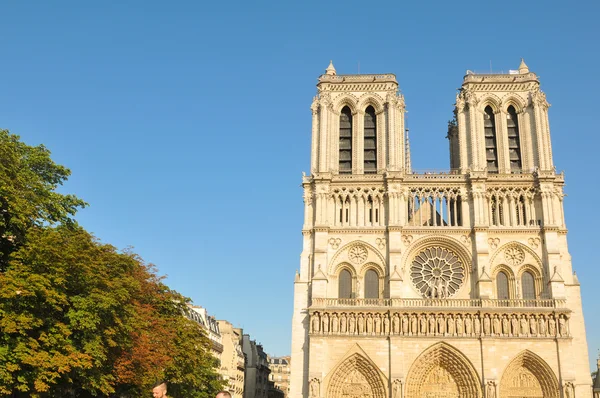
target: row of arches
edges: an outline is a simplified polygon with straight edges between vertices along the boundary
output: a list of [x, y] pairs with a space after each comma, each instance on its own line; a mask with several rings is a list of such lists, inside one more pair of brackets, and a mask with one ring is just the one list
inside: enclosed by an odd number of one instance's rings
[[[435, 344], [424, 351], [415, 361], [411, 367], [404, 382], [398, 379], [390, 381], [360, 347], [356, 344], [346, 356], [324, 379], [324, 391], [320, 394], [318, 390], [321, 382], [317, 379], [311, 380], [311, 397], [316, 398], [320, 396], [328, 398], [352, 398], [358, 393], [360, 397], [385, 398], [412, 398], [433, 397], [456, 398], [478, 398], [484, 395], [488, 398], [517, 396], [525, 398], [557, 398], [559, 394], [558, 380], [550, 366], [539, 356], [528, 350], [523, 351], [510, 361], [503, 371], [498, 385], [494, 382], [489, 382], [483, 387], [478, 374], [470, 360], [456, 348], [444, 342]], [[393, 391], [388, 394], [388, 387]]]
[[[356, 282], [356, 274], [353, 274], [349, 268], [345, 267], [340, 270], [338, 278], [338, 298], [343, 299], [357, 298], [357, 292], [356, 292], [358, 285]], [[381, 298], [381, 280], [382, 276], [379, 271], [373, 268], [368, 268], [364, 274], [363, 281], [363, 297], [366, 299], [377, 299]]]
[[[353, 116], [350, 107], [346, 106], [340, 111], [339, 132], [339, 174], [348, 174], [352, 173], [353, 159], [353, 136], [356, 132], [353, 123]], [[368, 174], [377, 172], [377, 126], [376, 113], [374, 107], [370, 105], [365, 110], [364, 114], [362, 135], [363, 141], [363, 165], [364, 173]]]

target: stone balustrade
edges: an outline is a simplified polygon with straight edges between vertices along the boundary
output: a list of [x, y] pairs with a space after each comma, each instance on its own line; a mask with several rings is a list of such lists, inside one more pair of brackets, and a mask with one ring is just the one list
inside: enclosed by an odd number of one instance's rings
[[361, 298], [345, 299], [347, 298], [313, 298], [311, 308], [313, 309], [322, 308], [369, 307], [416, 308], [565, 308], [567, 302], [563, 299], [508, 299], [504, 300], [492, 299], [454, 299], [450, 298], [436, 299], [402, 298], [377, 299]]

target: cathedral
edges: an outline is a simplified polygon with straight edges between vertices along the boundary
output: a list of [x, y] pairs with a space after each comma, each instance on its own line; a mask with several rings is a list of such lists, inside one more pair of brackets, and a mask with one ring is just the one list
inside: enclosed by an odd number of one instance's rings
[[421, 173], [412, 170], [408, 134], [404, 121], [405, 103], [394, 74], [338, 75], [332, 63], [318, 79], [317, 94], [312, 103], [312, 133], [310, 174], [303, 177], [304, 204], [303, 249], [294, 284], [290, 398], [592, 398], [592, 386], [579, 283], [571, 265], [563, 207], [564, 176], [554, 166], [548, 118], [549, 104], [536, 76], [522, 60], [518, 69], [505, 74], [481, 74], [467, 71], [456, 98], [454, 117], [448, 126], [450, 166], [447, 172]]

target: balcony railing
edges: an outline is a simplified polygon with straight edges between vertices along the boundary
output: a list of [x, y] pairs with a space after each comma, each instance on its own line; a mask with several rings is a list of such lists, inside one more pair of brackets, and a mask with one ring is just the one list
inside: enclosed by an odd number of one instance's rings
[[384, 307], [407, 308], [564, 308], [566, 303], [564, 299], [509, 299], [505, 300], [491, 299], [432, 299], [402, 298], [380, 299], [371, 299], [357, 298], [353, 299], [339, 298], [313, 298], [311, 308], [355, 308], [359, 307], [366, 308], [370, 307], [377, 308]]

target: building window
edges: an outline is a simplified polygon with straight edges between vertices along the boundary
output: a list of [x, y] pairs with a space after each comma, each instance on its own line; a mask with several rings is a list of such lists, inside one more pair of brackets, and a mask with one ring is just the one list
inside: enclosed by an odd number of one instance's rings
[[522, 289], [522, 293], [523, 299], [536, 299], [535, 288], [535, 284], [534, 277], [531, 272], [527, 271], [523, 273], [521, 279]]
[[364, 123], [364, 173], [377, 173], [377, 153], [376, 120], [375, 110], [371, 105], [365, 110]]
[[509, 155], [511, 172], [516, 173], [520, 173], [522, 168], [520, 141], [518, 119], [514, 106], [509, 106], [507, 112], [508, 110], [507, 121], [507, 129], [508, 139]]
[[350, 109], [347, 106], [342, 109], [340, 117], [339, 140], [339, 172], [342, 173], [347, 174], [352, 172], [352, 114]]
[[352, 276], [348, 270], [345, 269], [340, 272], [339, 277], [339, 298], [352, 298]]
[[505, 300], [510, 299], [508, 278], [506, 274], [506, 273], [502, 271], [497, 274], [496, 279], [497, 299], [501, 300]]
[[364, 297], [368, 299], [375, 298], [379, 298], [379, 276], [377, 272], [371, 269], [366, 271], [365, 278], [365, 286]]
[[493, 111], [491, 107], [487, 106], [484, 111], [484, 131], [485, 139], [486, 159], [486, 163], [488, 172], [494, 173], [498, 173], [498, 165], [497, 148], [496, 133], [495, 116]]

